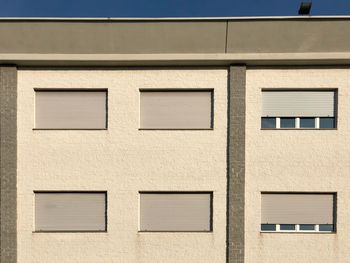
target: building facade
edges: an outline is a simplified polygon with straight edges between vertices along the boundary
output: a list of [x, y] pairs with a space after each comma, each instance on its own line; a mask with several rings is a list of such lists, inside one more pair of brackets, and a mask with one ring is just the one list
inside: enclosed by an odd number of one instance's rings
[[184, 262], [285, 263], [306, 262], [350, 262], [348, 233], [350, 213], [348, 202], [350, 198], [349, 162], [350, 108], [350, 19], [346, 17], [282, 17], [275, 18], [161, 19], [1, 19], [0, 24], [0, 54], [1, 216], [1, 262]]

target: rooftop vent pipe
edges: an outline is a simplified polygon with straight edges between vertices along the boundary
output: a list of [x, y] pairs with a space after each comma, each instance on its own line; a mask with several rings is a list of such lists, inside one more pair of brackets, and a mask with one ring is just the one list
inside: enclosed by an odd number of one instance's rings
[[301, 2], [298, 14], [301, 15], [310, 15], [311, 8], [312, 6], [312, 2]]

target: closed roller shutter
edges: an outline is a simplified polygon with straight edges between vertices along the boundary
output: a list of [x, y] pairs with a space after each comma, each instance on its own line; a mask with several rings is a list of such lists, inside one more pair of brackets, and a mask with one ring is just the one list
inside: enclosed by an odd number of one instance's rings
[[142, 231], [211, 231], [211, 193], [176, 193], [172, 194], [166, 193], [163, 194], [159, 193], [142, 193], [140, 196], [140, 227]]
[[35, 193], [35, 231], [104, 231], [106, 230], [106, 193]]
[[39, 129], [103, 129], [107, 127], [107, 109], [106, 105], [107, 101], [107, 91], [46, 91], [36, 91], [35, 112], [36, 117], [35, 122], [35, 127]]
[[141, 103], [140, 108], [141, 128], [148, 129], [205, 129], [212, 128], [212, 91], [141, 91]]

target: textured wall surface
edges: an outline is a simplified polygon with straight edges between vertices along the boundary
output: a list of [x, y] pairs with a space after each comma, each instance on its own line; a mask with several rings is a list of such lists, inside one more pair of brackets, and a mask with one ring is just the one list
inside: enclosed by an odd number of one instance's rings
[[[18, 75], [18, 186], [18, 262], [132, 262], [158, 263], [184, 262], [199, 263], [225, 262], [226, 254], [226, 154], [227, 128], [227, 69], [167, 69], [161, 70], [135, 69], [133, 70], [19, 70]], [[33, 190], [108, 190], [108, 233], [33, 233]], [[139, 88], [214, 88], [214, 129], [202, 131], [139, 131]], [[34, 88], [108, 88], [108, 130], [96, 131], [47, 131], [31, 130], [34, 126]], [[139, 200], [138, 191], [151, 191], [154, 190], [213, 191], [213, 233], [139, 233]]]
[[0, 223], [1, 227], [0, 240], [0, 262], [12, 263], [16, 262], [17, 244], [16, 222], [17, 214], [16, 210], [17, 206], [16, 199], [17, 194], [16, 189], [16, 177], [17, 163], [16, 159], [17, 153], [17, 149], [16, 145], [17, 141], [16, 133], [17, 127], [16, 113], [17, 107], [17, 68], [14, 66], [2, 66], [0, 69], [0, 186]]
[[[348, 201], [350, 197], [350, 183], [349, 179], [350, 169], [350, 149], [348, 144], [350, 137], [350, 69], [337, 68], [331, 69], [324, 68], [314, 69], [301, 69], [251, 69], [247, 71], [247, 83], [246, 154], [245, 243], [245, 258], [247, 263], [293, 263], [297, 262], [310, 263], [343, 263], [350, 262], [350, 239], [348, 234], [350, 230], [350, 206]], [[339, 113], [337, 130], [260, 130], [262, 88], [338, 88], [338, 109]], [[269, 233], [260, 233], [261, 203], [260, 191], [298, 191], [337, 192], [337, 234]]]
[[[155, 70], [135, 69], [131, 70], [20, 70], [18, 74], [18, 222], [18, 262], [188, 262], [226, 262], [226, 174], [227, 120], [227, 69], [173, 69]], [[285, 263], [306, 262], [345, 263], [350, 261], [350, 240], [348, 236], [350, 215], [349, 194], [350, 151], [347, 142], [350, 137], [350, 125], [348, 119], [350, 112], [350, 69], [343, 68], [295, 69], [247, 69], [246, 90], [246, 102], [245, 201], [245, 263]], [[262, 88], [303, 88], [338, 88], [338, 128], [334, 130], [260, 130]], [[298, 191], [337, 192], [337, 234], [269, 233], [260, 233], [261, 203], [260, 191]], [[108, 190], [108, 233], [33, 233], [33, 190]], [[139, 88], [214, 88], [214, 130], [204, 131], [139, 131]], [[34, 131], [34, 88], [108, 88], [109, 117], [108, 131]], [[149, 191], [154, 190], [214, 191], [213, 206], [213, 233], [139, 233], [139, 200], [138, 191]]]

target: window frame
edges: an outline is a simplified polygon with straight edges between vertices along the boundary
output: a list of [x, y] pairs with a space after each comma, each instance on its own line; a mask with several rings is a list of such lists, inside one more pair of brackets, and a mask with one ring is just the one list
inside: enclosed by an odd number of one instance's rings
[[[295, 128], [281, 128], [280, 125], [280, 121], [281, 117], [279, 116], [261, 116], [260, 119], [260, 130], [337, 130], [338, 128], [338, 88], [261, 88], [261, 94], [265, 91], [269, 92], [270, 91], [300, 91], [298, 92], [307, 91], [312, 91], [316, 92], [319, 91], [330, 91], [334, 92], [334, 117], [328, 117], [334, 119], [334, 127], [332, 128], [320, 128], [320, 116], [316, 117], [311, 117], [315, 119], [315, 128], [300, 128], [300, 116], [290, 117], [291, 118], [295, 118]], [[276, 127], [274, 128], [263, 128], [262, 125], [262, 118], [276, 118]], [[304, 116], [302, 116], [308, 118], [310, 117]]]
[[[285, 233], [318, 234], [336, 234], [337, 232], [337, 205], [338, 193], [336, 192], [312, 192], [308, 191], [302, 192], [294, 192], [286, 191], [288, 192], [274, 191], [264, 191], [260, 192], [260, 220], [262, 212], [261, 207], [261, 196], [264, 194], [314, 194], [325, 195], [329, 194], [333, 195], [333, 212], [332, 210], [333, 218], [333, 230], [331, 231], [321, 231], [319, 227], [319, 226], [324, 224], [309, 224], [311, 225], [315, 225], [315, 229], [313, 230], [300, 230], [300, 225], [304, 225], [302, 224], [294, 224], [295, 226], [295, 230], [281, 230], [280, 227], [281, 224], [268, 224], [271, 225], [275, 225], [276, 230], [275, 231], [271, 230], [262, 230], [261, 227], [262, 223], [260, 221], [260, 227], [259, 231], [261, 234], [268, 233]], [[265, 222], [264, 225], [266, 224]]]
[[[276, 119], [275, 124], [276, 122], [276, 127], [274, 128], [267, 128], [261, 127], [261, 130], [337, 130], [336, 123], [337, 123], [335, 117], [326, 117], [329, 118], [333, 118], [334, 120], [334, 128], [321, 128], [320, 125], [320, 119], [323, 117], [292, 117], [295, 118], [295, 128], [286, 128], [280, 127], [281, 119], [281, 117], [261, 117], [261, 119], [266, 118], [274, 118]], [[314, 118], [315, 120], [315, 126], [313, 129], [312, 127], [308, 128], [304, 127], [300, 127], [300, 119], [302, 119], [303, 118]]]
[[[319, 230], [319, 226], [322, 224], [309, 224], [315, 226], [314, 230], [301, 230], [299, 226], [304, 224], [294, 224], [295, 226], [295, 230], [281, 230], [280, 225], [282, 224], [270, 224], [276, 226], [276, 230], [275, 231], [271, 230], [260, 230], [261, 233], [315, 233], [334, 234], [335, 232], [335, 230], [331, 231], [323, 231]], [[333, 229], [335, 229], [335, 225], [333, 223]]]

